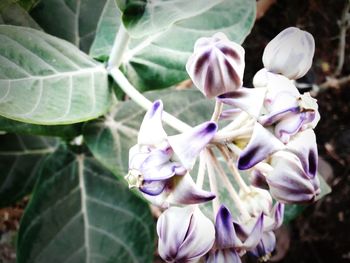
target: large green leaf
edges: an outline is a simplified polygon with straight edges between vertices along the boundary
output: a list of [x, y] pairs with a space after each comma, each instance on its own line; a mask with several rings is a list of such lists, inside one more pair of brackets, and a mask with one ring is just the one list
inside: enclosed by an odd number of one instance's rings
[[[149, 34], [145, 37], [136, 39], [132, 37], [128, 49], [122, 58], [122, 69], [132, 84], [140, 90], [144, 91], [168, 87], [181, 81], [188, 78], [185, 68], [185, 64], [193, 49], [194, 43], [199, 37], [210, 36], [219, 31], [223, 32], [232, 40], [241, 43], [249, 32], [255, 20], [255, 6], [256, 2], [252, 0], [225, 0], [199, 15], [173, 23], [167, 30], [153, 34]], [[121, 14], [113, 0], [107, 0], [107, 7], [102, 14], [98, 27], [96, 37], [90, 50], [90, 54], [95, 58], [104, 59], [109, 55], [118, 28], [120, 24]]]
[[66, 40], [74, 44], [87, 53], [94, 38], [98, 21], [105, 5], [106, 0], [41, 0], [37, 6], [30, 12], [32, 16], [46, 32], [53, 35]]
[[22, 7], [17, 4], [12, 0], [2, 0], [0, 4], [0, 24], [7, 24], [11, 25], [24, 26], [33, 28], [40, 29], [40, 27]]
[[[129, 148], [135, 144], [139, 128], [145, 112], [142, 108], [132, 101], [127, 101], [118, 104], [110, 113], [106, 120], [98, 120], [87, 123], [84, 127], [83, 133], [85, 141], [89, 148], [96, 158], [110, 170], [117, 174], [128, 172], [128, 154]], [[144, 93], [150, 100], [162, 99], [165, 106], [165, 110], [170, 112], [175, 116], [193, 125], [209, 120], [213, 109], [213, 101], [208, 101], [198, 90], [168, 91], [150, 92]], [[173, 130], [168, 129], [170, 135]]]
[[85, 262], [89, 263], [110, 262], [152, 262], [154, 243], [154, 233], [153, 220], [148, 205], [141, 199], [134, 194], [120, 181], [113, 175], [100, 166], [97, 161], [82, 154], [76, 155], [62, 149], [51, 156], [46, 162], [31, 200], [22, 220], [18, 238], [17, 257], [19, 263], [40, 263]]
[[69, 43], [33, 29], [20, 27], [0, 25], [0, 115], [16, 120], [39, 124], [64, 124], [78, 122], [94, 118], [104, 113], [108, 109], [110, 101], [110, 92], [108, 86], [106, 70], [103, 65], [96, 62], [91, 59]]
[[31, 136], [23, 136], [12, 134], [6, 134], [4, 135], [0, 135], [0, 206], [4, 206], [9, 205], [23, 197], [31, 191], [38, 176], [38, 170], [40, 165], [48, 154], [53, 152], [57, 148], [58, 142], [56, 139], [43, 137]]
[[201, 14], [224, 0], [214, 0], [210, 1], [202, 0], [194, 0], [190, 1], [186, 0], [175, 0], [171, 1], [165, 0], [156, 1], [138, 0], [116, 0], [119, 8], [123, 14], [122, 17], [123, 24], [131, 35], [138, 38], [151, 34], [154, 34], [166, 29], [174, 23], [180, 20], [192, 17]]
[[81, 128], [83, 124], [81, 123], [66, 125], [43, 125], [31, 124], [23, 122], [17, 121], [2, 117], [0, 117], [0, 131], [5, 131], [5, 132], [21, 134], [28, 135], [37, 135], [54, 136], [61, 137], [66, 139], [70, 139], [75, 137], [81, 134]]

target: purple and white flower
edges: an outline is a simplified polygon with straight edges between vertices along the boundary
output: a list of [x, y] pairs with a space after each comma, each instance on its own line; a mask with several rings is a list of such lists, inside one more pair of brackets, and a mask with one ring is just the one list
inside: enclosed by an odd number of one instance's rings
[[238, 44], [229, 40], [223, 33], [217, 33], [211, 37], [204, 37], [197, 40], [194, 47], [194, 52], [190, 57], [186, 65], [186, 69], [193, 82], [206, 97], [211, 98], [237, 89], [242, 86], [242, 82], [245, 64], [244, 59], [245, 50]]
[[[153, 105], [147, 112], [141, 125], [138, 137], [138, 143], [131, 148], [129, 152], [129, 174], [125, 177], [128, 182], [130, 187], [136, 187], [149, 199], [154, 201], [157, 205], [166, 206], [170, 203], [179, 203], [183, 204], [204, 202], [212, 199], [216, 196], [211, 193], [201, 190], [194, 183], [188, 172], [192, 167], [200, 151], [206, 146], [216, 133], [217, 125], [213, 122], [206, 122], [193, 128], [187, 132], [177, 135], [171, 136], [167, 136], [162, 125], [162, 117], [163, 105], [161, 101], [155, 101]], [[180, 189], [182, 194], [177, 193]], [[151, 197], [157, 196], [156, 199]]]
[[197, 206], [188, 206], [183, 208], [175, 207], [171, 207], [164, 212], [159, 218], [157, 224], [157, 233], [159, 238], [158, 247], [159, 255], [167, 262], [195, 262], [212, 248], [215, 240], [215, 229], [213, 224], [200, 210]]

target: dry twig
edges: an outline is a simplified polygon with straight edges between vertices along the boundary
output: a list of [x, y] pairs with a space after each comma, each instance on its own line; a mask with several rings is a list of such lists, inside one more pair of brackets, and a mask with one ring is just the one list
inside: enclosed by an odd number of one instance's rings
[[273, 4], [276, 3], [276, 0], [259, 0], [257, 1], [256, 16], [256, 20], [257, 20], [261, 19]]
[[334, 76], [338, 76], [341, 72], [344, 64], [345, 57], [346, 37], [346, 32], [347, 30], [350, 26], [350, 0], [347, 0], [344, 7], [339, 25], [340, 29], [340, 37], [338, 49], [338, 62], [337, 67], [334, 73]]

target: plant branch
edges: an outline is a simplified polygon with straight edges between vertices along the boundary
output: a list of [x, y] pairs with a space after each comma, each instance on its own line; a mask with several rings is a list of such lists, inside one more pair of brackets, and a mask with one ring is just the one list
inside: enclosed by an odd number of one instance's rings
[[327, 78], [327, 80], [319, 85], [319, 90], [317, 91], [323, 91], [329, 88], [338, 88], [342, 86], [348, 84], [346, 83], [350, 83], [350, 75], [340, 78], [330, 78], [332, 77]]
[[216, 100], [214, 111], [212, 115], [211, 120], [212, 121], [218, 122], [219, 119], [222, 112], [223, 107], [223, 103], [218, 100]]
[[198, 173], [196, 181], [196, 185], [202, 188], [204, 180], [206, 169], [205, 158], [204, 153], [205, 152], [201, 151], [199, 159], [199, 164]]
[[122, 23], [121, 24], [119, 30], [114, 41], [114, 42], [109, 58], [107, 65], [107, 69], [115, 68], [119, 68], [120, 65], [122, 61], [123, 56], [128, 45], [130, 39], [129, 35], [124, 27]]
[[234, 178], [242, 190], [243, 192], [247, 193], [251, 192], [249, 188], [242, 178], [238, 170], [233, 163], [233, 160], [230, 154], [225, 146], [218, 146], [218, 148], [222, 154], [226, 161], [227, 165], [229, 169], [233, 175]]
[[340, 27], [340, 38], [338, 48], [338, 62], [337, 67], [334, 74], [336, 76], [340, 75], [341, 71], [342, 71], [345, 59], [346, 38], [346, 32], [347, 30], [350, 26], [350, 0], [347, 0], [344, 7], [342, 14], [341, 20], [339, 25]]
[[241, 214], [244, 218], [244, 219], [249, 218], [249, 215], [242, 205], [241, 199], [232, 185], [225, 172], [216, 158], [212, 150], [208, 149], [207, 148], [210, 159], [214, 165], [214, 167], [222, 179], [225, 187], [229, 193], [232, 199], [235, 203]]
[[[138, 91], [132, 85], [124, 75], [118, 68], [114, 67], [110, 69], [109, 68], [109, 73], [124, 92], [136, 103], [143, 108], [147, 110], [152, 106], [152, 102], [145, 97]], [[162, 118], [164, 122], [168, 124], [168, 125], [181, 132], [184, 132], [192, 128], [191, 127], [191, 126], [183, 122], [172, 115], [164, 111], [162, 115]]]
[[213, 213], [215, 219], [216, 215], [216, 214], [219, 209], [220, 203], [219, 197], [219, 193], [216, 180], [214, 168], [211, 161], [210, 160], [210, 155], [208, 151], [205, 151], [206, 158], [205, 159], [206, 164], [208, 173], [210, 187], [211, 191], [217, 196], [212, 200], [213, 208]]

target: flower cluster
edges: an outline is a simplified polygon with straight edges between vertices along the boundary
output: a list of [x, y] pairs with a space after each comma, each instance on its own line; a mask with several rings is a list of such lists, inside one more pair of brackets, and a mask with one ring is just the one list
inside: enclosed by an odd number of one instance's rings
[[[216, 98], [216, 104], [212, 119], [177, 135], [168, 136], [162, 126], [163, 103], [156, 100], [146, 114], [140, 128], [137, 144], [129, 150], [129, 172], [125, 177], [130, 187], [138, 189], [146, 199], [163, 210], [157, 222], [158, 246], [159, 255], [167, 262], [197, 262], [200, 258], [211, 263], [241, 262], [241, 257], [247, 252], [263, 260], [267, 260], [275, 248], [276, 239], [273, 231], [283, 223], [284, 204], [313, 202], [320, 192], [320, 187], [317, 175], [317, 163], [318, 159], [316, 137], [313, 130], [320, 118], [316, 101], [308, 93], [300, 94], [293, 81], [305, 75], [311, 66], [314, 52], [314, 40], [310, 34], [296, 28], [288, 28], [276, 36], [266, 47], [263, 56], [264, 68], [257, 72], [253, 80], [254, 89], [243, 88], [244, 56], [244, 49], [239, 45], [231, 41], [222, 33], [218, 33], [211, 37], [201, 38], [196, 42], [193, 53], [187, 62], [186, 69], [197, 88], [208, 98]], [[213, 220], [201, 211], [202, 206], [210, 201], [213, 205]], [[220, 204], [219, 186], [225, 188], [231, 198]], [[196, 183], [192, 178], [191, 173], [198, 157], [200, 161]], [[221, 119], [233, 119], [224, 128], [217, 129]], [[239, 187], [233, 186], [223, 165], [227, 167]], [[203, 189], [203, 180], [207, 174], [211, 189]], [[225, 162], [218, 161], [217, 154], [221, 155]], [[245, 170], [246, 179], [242, 177], [240, 170]], [[230, 211], [227, 207], [234, 207], [235, 211]], [[219, 177], [222, 185], [217, 184]]]

